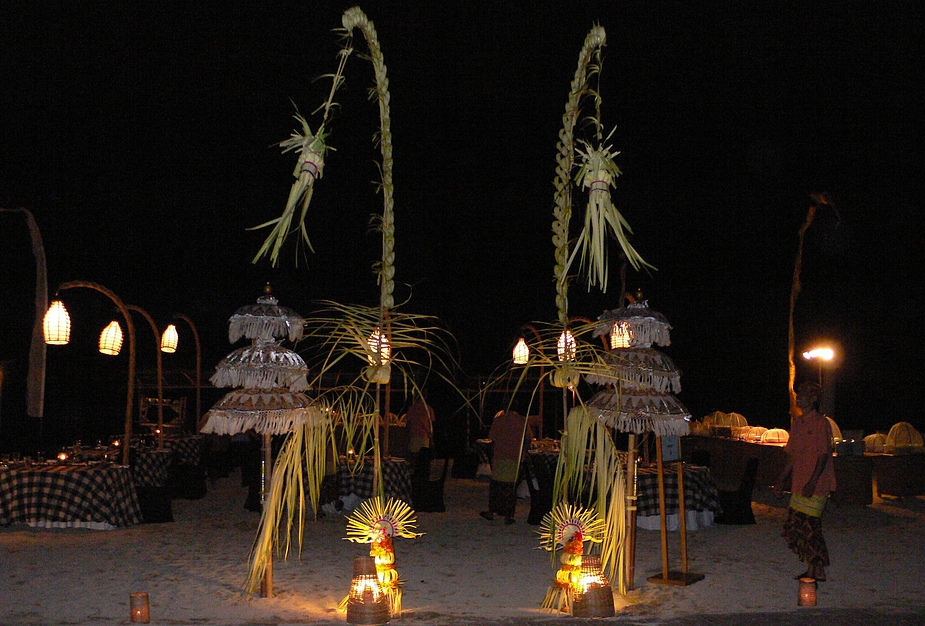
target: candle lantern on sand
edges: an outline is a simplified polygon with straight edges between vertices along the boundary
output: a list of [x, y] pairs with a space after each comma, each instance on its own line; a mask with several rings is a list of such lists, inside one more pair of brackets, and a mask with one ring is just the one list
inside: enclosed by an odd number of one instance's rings
[[379, 581], [375, 559], [370, 556], [360, 556], [354, 558], [354, 572], [347, 601], [347, 611], [346, 622], [353, 624], [384, 624], [390, 621], [389, 601]]
[[611, 617], [615, 615], [614, 599], [612, 590], [609, 582], [603, 573], [599, 556], [586, 555], [582, 557], [581, 569], [578, 581], [573, 587], [572, 615], [576, 617]]
[[149, 597], [147, 592], [135, 592], [130, 594], [130, 620], [134, 623], [150, 623], [149, 601]]

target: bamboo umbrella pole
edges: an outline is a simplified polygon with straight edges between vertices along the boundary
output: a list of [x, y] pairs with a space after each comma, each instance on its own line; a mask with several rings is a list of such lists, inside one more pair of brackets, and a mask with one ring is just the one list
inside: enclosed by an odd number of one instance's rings
[[626, 474], [627, 480], [626, 496], [627, 514], [627, 529], [625, 571], [627, 590], [634, 589], [636, 540], [636, 518], [637, 514], [636, 499], [636, 472], [637, 468], [636, 457], [636, 437], [635, 433], [630, 433], [628, 439], [627, 468]]
[[[265, 433], [262, 437], [261, 483], [261, 500], [262, 508], [266, 508], [272, 481], [272, 436]], [[274, 596], [273, 589], [273, 559], [272, 548], [267, 551], [267, 564], [261, 584], [260, 593], [260, 597], [270, 598]]]
[[661, 437], [656, 434], [656, 453], [659, 491], [659, 503], [660, 519], [662, 562], [662, 580], [667, 581], [669, 577], [666, 512], [665, 485], [663, 459], [661, 441]]
[[687, 571], [686, 511], [685, 501], [683, 467], [683, 461], [679, 458], [677, 462], [678, 497], [679, 517], [680, 552], [681, 558], [681, 568], [682, 572], [686, 577]]

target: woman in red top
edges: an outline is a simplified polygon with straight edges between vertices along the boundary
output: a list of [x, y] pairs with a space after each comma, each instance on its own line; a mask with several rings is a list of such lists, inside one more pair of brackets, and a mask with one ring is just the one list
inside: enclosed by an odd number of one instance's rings
[[803, 413], [793, 419], [787, 445], [788, 461], [775, 483], [775, 494], [781, 498], [787, 478], [791, 478], [791, 496], [787, 521], [784, 525], [782, 535], [786, 538], [788, 545], [808, 567], [807, 571], [795, 578], [808, 577], [822, 582], [826, 579], [825, 568], [830, 563], [826, 543], [821, 530], [821, 517], [829, 494], [835, 490], [835, 477], [832, 459], [832, 432], [828, 419], [817, 410], [821, 389], [817, 383], [805, 382], [798, 389], [796, 403]]

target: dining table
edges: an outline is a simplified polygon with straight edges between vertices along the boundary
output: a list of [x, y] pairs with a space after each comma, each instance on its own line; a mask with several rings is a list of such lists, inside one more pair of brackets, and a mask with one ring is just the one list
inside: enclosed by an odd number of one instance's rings
[[[374, 464], [372, 458], [354, 459], [348, 460], [342, 456], [337, 467], [337, 475], [338, 489], [342, 501], [346, 499], [361, 501], [374, 496]], [[382, 479], [384, 483], [385, 497], [398, 499], [411, 506], [412, 501], [411, 466], [406, 459], [394, 457], [381, 458]]]
[[72, 462], [47, 461], [39, 462], [0, 463], [0, 525], [5, 526], [19, 523], [48, 528], [77, 527], [106, 530], [136, 525], [143, 521], [130, 467], [104, 461]]
[[[684, 464], [684, 495], [686, 515], [685, 519], [688, 530], [695, 530], [713, 525], [714, 517], [722, 511], [719, 501], [717, 487], [708, 468], [696, 465]], [[658, 530], [661, 526], [659, 506], [659, 488], [657, 467], [638, 467], [636, 486], [637, 527], [649, 530]], [[670, 465], [664, 469], [664, 481], [666, 522], [668, 531], [677, 531], [679, 527], [679, 492], [676, 466]]]

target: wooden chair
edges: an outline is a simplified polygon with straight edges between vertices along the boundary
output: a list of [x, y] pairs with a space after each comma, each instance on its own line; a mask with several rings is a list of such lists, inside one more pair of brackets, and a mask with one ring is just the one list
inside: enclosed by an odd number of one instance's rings
[[444, 489], [445, 481], [449, 470], [450, 458], [442, 458], [443, 464], [442, 471], [437, 479], [431, 479], [431, 464], [433, 460], [433, 451], [429, 448], [423, 448], [416, 454], [412, 477], [412, 502], [415, 512], [445, 512]]
[[759, 459], [753, 457], [748, 460], [738, 489], [734, 491], [719, 490], [718, 499], [723, 512], [714, 519], [717, 524], [740, 525], [754, 524], [756, 523], [751, 505], [753, 490], [756, 482]]

